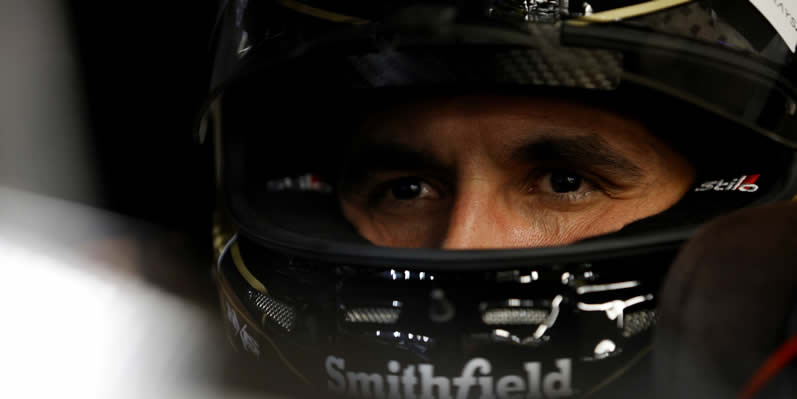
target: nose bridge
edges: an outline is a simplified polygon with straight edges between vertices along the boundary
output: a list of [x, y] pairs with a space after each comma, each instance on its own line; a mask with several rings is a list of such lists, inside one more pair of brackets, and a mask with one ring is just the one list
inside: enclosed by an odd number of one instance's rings
[[448, 249], [457, 249], [499, 247], [502, 239], [497, 219], [497, 207], [499, 203], [490, 191], [489, 185], [484, 182], [473, 181], [459, 189], [449, 217], [447, 230], [441, 244], [441, 248]]

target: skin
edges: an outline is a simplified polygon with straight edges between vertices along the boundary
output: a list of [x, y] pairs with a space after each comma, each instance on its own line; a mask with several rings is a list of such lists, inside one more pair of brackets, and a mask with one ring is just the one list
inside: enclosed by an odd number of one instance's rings
[[655, 136], [640, 122], [594, 106], [554, 99], [502, 96], [460, 96], [425, 100], [397, 106], [369, 115], [352, 145], [349, 161], [340, 183], [339, 202], [345, 216], [365, 238], [377, 245], [396, 247], [429, 247], [449, 249], [532, 247], [563, 245], [582, 239], [615, 231], [632, 222], [666, 210], [681, 198], [693, 182], [695, 173], [693, 166], [666, 143]]

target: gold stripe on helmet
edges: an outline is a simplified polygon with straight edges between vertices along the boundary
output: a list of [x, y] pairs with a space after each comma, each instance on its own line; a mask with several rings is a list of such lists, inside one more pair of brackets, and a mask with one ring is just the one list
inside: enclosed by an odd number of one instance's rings
[[294, 11], [326, 20], [339, 23], [364, 24], [369, 23], [370, 21], [362, 18], [351, 16], [330, 11], [310, 6], [302, 3], [296, 0], [278, 0], [281, 5]]
[[[217, 280], [220, 294], [220, 300], [223, 308], [225, 303], [229, 304], [233, 309], [237, 316], [241, 317], [246, 325], [250, 326], [257, 336], [265, 339], [274, 351], [281, 362], [297, 377], [306, 385], [312, 384], [307, 377], [295, 367], [293, 363], [285, 356], [280, 348], [249, 316], [239, 303], [236, 295], [232, 294], [234, 291], [230, 286], [223, 275], [218, 275]], [[232, 347], [237, 348], [234, 342]]]
[[260, 292], [268, 296], [268, 292], [266, 288], [263, 283], [258, 280], [248, 269], [245, 264], [241, 256], [239, 247], [237, 241], [232, 244], [230, 250], [233, 261], [237, 269], [241, 275], [247, 282], [251, 287]]
[[566, 23], [577, 26], [584, 26], [593, 23], [603, 23], [616, 22], [624, 19], [631, 18], [652, 13], [676, 6], [691, 2], [694, 0], [653, 0], [642, 3], [601, 12], [571, 20]]

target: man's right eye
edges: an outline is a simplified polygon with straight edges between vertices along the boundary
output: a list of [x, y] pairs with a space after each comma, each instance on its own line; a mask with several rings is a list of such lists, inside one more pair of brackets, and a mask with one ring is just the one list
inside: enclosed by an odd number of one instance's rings
[[558, 193], [577, 192], [581, 187], [584, 179], [578, 174], [570, 171], [562, 170], [557, 170], [550, 173], [549, 183], [553, 192]]
[[423, 191], [423, 183], [417, 178], [412, 177], [406, 178], [398, 179], [391, 183], [390, 186], [391, 193], [395, 199], [406, 200], [414, 199], [421, 195]]
[[418, 177], [406, 177], [402, 178], [396, 179], [388, 183], [390, 192], [393, 198], [397, 200], [433, 199], [439, 197], [434, 188]]

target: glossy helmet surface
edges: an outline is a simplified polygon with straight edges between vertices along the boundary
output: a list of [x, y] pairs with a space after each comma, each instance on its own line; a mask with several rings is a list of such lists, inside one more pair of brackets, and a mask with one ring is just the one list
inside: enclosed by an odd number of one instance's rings
[[[646, 382], [637, 370], [644, 367], [656, 318], [656, 294], [677, 250], [703, 222], [735, 209], [791, 198], [797, 191], [793, 150], [797, 147], [794, 43], [749, 2], [685, 1], [680, 0], [561, 2], [500, 0], [349, 2], [277, 0], [257, 1], [235, 0], [222, 5], [214, 42], [215, 60], [211, 94], [197, 131], [200, 139], [214, 142], [221, 205], [214, 234], [219, 261], [215, 272], [232, 345], [270, 363], [275, 386], [291, 386], [289, 392], [321, 392], [380, 398], [538, 398], [628, 394]], [[617, 232], [556, 247], [513, 249], [455, 250], [385, 248], [368, 243], [345, 220], [335, 199], [335, 167], [347, 138], [346, 124], [378, 103], [411, 93], [464, 92], [471, 90], [585, 98], [629, 113], [648, 115], [698, 168], [693, 188], [671, 209], [633, 223]]]

